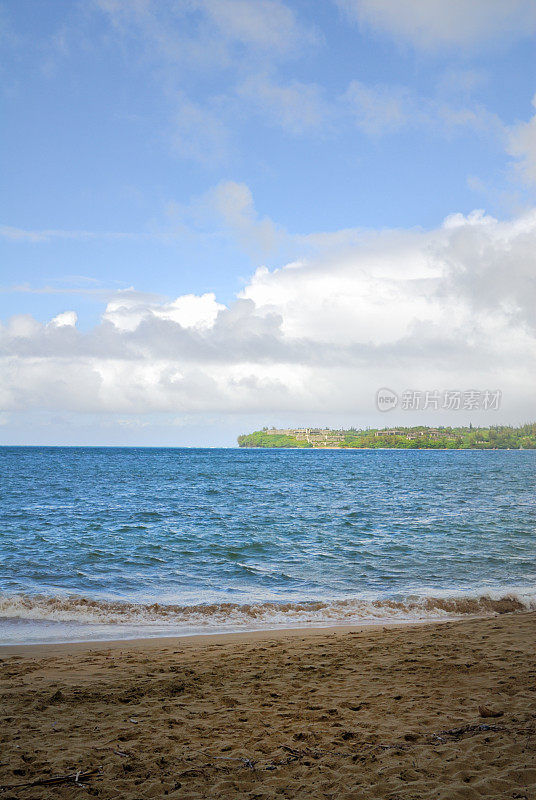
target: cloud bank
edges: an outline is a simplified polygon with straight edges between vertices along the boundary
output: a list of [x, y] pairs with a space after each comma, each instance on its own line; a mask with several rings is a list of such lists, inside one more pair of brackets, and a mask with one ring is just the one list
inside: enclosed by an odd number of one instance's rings
[[[436, 230], [349, 231], [310, 238], [317, 254], [275, 270], [258, 268], [231, 305], [220, 303], [214, 294], [184, 295], [167, 302], [131, 291], [117, 292], [110, 298], [98, 325], [86, 332], [78, 329], [76, 312], [68, 308], [45, 325], [27, 315], [14, 316], [0, 328], [0, 411], [49, 410], [79, 413], [146, 415], [164, 413], [272, 414], [363, 414], [372, 410], [375, 390], [385, 384], [395, 389], [502, 389], [504, 422], [533, 418], [536, 365], [536, 210], [504, 223], [477, 211], [469, 215], [453, 214]], [[235, 198], [235, 226], [252, 217], [252, 198], [235, 183], [224, 190]]]

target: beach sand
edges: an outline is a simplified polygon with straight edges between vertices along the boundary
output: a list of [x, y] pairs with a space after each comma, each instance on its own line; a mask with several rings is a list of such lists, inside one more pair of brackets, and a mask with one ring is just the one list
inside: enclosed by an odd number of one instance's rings
[[485, 619], [382, 628], [308, 630], [115, 643], [14, 647], [0, 649], [2, 709], [0, 771], [1, 787], [82, 773], [79, 779], [86, 789], [69, 782], [2, 789], [1, 798], [177, 798], [290, 798], [344, 800], [463, 798], [536, 798], [536, 613], [517, 613]]

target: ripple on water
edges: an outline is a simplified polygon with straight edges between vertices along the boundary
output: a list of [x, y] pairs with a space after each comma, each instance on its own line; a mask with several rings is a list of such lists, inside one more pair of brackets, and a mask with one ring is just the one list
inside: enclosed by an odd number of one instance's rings
[[22, 453], [16, 448], [0, 449], [0, 486], [3, 518], [0, 527], [0, 559], [3, 564], [2, 588], [10, 593], [59, 595], [63, 592], [144, 602], [145, 598], [188, 598], [189, 603], [228, 595], [246, 597], [254, 604], [272, 596], [292, 602], [367, 595], [402, 595], [415, 589], [435, 596], [444, 591], [535, 585], [536, 453], [407, 453], [390, 451], [369, 453], [261, 452], [197, 450], [144, 450], [38, 449]]

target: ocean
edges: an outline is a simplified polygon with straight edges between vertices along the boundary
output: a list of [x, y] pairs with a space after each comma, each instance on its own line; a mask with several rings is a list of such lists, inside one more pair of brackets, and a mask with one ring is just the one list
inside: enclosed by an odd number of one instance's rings
[[2, 447], [0, 451], [0, 642], [9, 643], [93, 640], [294, 627], [442, 619], [536, 607], [536, 451], [499, 451], [303, 450]]

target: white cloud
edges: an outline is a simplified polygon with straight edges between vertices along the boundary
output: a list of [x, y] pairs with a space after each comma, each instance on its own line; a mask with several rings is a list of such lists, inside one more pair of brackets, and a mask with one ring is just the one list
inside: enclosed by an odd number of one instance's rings
[[166, 212], [173, 228], [208, 235], [212, 237], [216, 234], [223, 239], [230, 239], [234, 245], [238, 244], [257, 262], [273, 255], [290, 242], [291, 238], [284, 229], [267, 216], [262, 216], [257, 212], [251, 191], [246, 184], [234, 181], [222, 181], [211, 189], [194, 198], [187, 205], [171, 201], [167, 205]]
[[37, 321], [29, 314], [19, 314], [11, 317], [7, 324], [6, 331], [9, 337], [15, 339], [29, 339], [40, 332], [41, 327]]
[[185, 329], [195, 329], [202, 330], [212, 327], [220, 310], [226, 307], [218, 303], [213, 293], [208, 293], [198, 296], [191, 294], [181, 296], [169, 303], [147, 303], [142, 295], [138, 298], [135, 294], [118, 292], [114, 298], [109, 302], [103, 315], [103, 320], [112, 323], [114, 327], [122, 331], [135, 331], [143, 321], [155, 319], [173, 322]]
[[488, 81], [490, 76], [486, 72], [481, 70], [462, 68], [449, 68], [443, 73], [438, 82], [438, 88], [440, 92], [447, 96], [461, 97], [468, 101], [470, 101], [475, 90], [485, 85]]
[[74, 311], [66, 311], [61, 313], [56, 316], [50, 321], [49, 325], [59, 327], [67, 326], [70, 327], [75, 327], [77, 323], [78, 319], [78, 314]]
[[226, 126], [217, 113], [208, 107], [193, 102], [183, 95], [177, 102], [171, 129], [170, 138], [173, 150], [182, 157], [196, 161], [209, 167], [219, 165], [228, 161], [230, 152], [229, 133]]
[[423, 49], [470, 47], [496, 41], [502, 42], [526, 36], [536, 31], [536, 5], [533, 0], [413, 0], [336, 0], [337, 4], [352, 18], [362, 24]]
[[0, 238], [12, 241], [35, 243], [50, 241], [54, 239], [78, 240], [91, 239], [123, 239], [138, 238], [141, 234], [134, 234], [118, 232], [105, 232], [77, 230], [46, 229], [40, 230], [29, 230], [6, 225], [0, 225]]
[[280, 0], [189, 0], [183, 3], [170, 0], [94, 0], [96, 7], [107, 16], [116, 30], [123, 36], [135, 36], [141, 39], [149, 59], [159, 58], [179, 64], [186, 69], [217, 65], [227, 67], [231, 59], [243, 56], [272, 62], [282, 58], [292, 57], [304, 47], [315, 43], [317, 39], [314, 29], [301, 23], [292, 8]]
[[350, 83], [346, 93], [345, 98], [348, 108], [358, 127], [366, 133], [374, 135], [396, 130], [406, 125], [413, 119], [412, 110], [414, 103], [408, 91], [401, 87], [372, 87], [355, 80]]
[[[101, 323], [87, 333], [76, 328], [74, 313], [66, 312], [45, 326], [28, 316], [14, 317], [0, 331], [0, 411], [43, 409], [83, 413], [130, 415], [204, 413], [257, 413], [311, 415], [361, 414], [372, 409], [375, 389], [382, 385], [404, 388], [501, 388], [504, 394], [503, 422], [533, 417], [533, 376], [536, 370], [536, 211], [503, 223], [478, 211], [468, 215], [452, 214], [440, 228], [430, 231], [345, 232], [311, 238], [308, 247], [318, 244], [317, 255], [271, 271], [265, 268], [257, 270], [237, 299], [227, 307], [212, 295], [183, 295], [170, 302], [119, 292], [109, 301]], [[221, 190], [233, 195], [238, 223], [251, 212], [252, 198], [239, 183]]]
[[194, 5], [204, 10], [212, 24], [214, 24], [220, 34], [232, 41], [239, 42], [249, 47], [258, 48], [268, 51], [271, 55], [291, 53], [306, 43], [313, 44], [317, 37], [313, 31], [300, 25], [293, 10], [288, 6], [279, 0], [198, 0]]
[[[123, 44], [141, 54], [169, 112], [162, 136], [176, 155], [211, 168], [228, 164], [239, 154], [239, 126], [256, 116], [262, 123], [278, 127], [292, 136], [316, 135], [335, 137], [355, 126], [367, 135], [379, 135], [407, 128], [428, 128], [442, 136], [463, 129], [494, 137], [502, 131], [498, 118], [456, 93], [457, 102], [440, 102], [437, 98], [416, 97], [406, 87], [374, 85], [355, 79], [337, 89], [309, 81], [280, 77], [280, 68], [323, 40], [320, 34], [289, 4], [276, 0], [93, 0], [93, 5], [108, 23], [106, 43]], [[455, 37], [478, 29], [508, 31], [518, 18], [502, 0], [463, 0], [405, 0], [395, 4], [389, 0], [340, 0], [340, 4], [353, 18], [400, 35], [430, 37]], [[482, 78], [468, 69], [449, 81], [468, 91]], [[512, 0], [527, 25], [518, 29], [530, 30], [531, 16], [526, 0]], [[37, 231], [32, 235], [56, 236], [61, 232]], [[202, 88], [193, 93], [191, 80]], [[484, 2], [492, 9], [484, 14]], [[446, 76], [443, 91], [449, 84]]]
[[297, 81], [292, 81], [286, 84], [278, 83], [266, 75], [259, 74], [250, 77], [239, 87], [238, 91], [240, 96], [255, 106], [258, 111], [272, 124], [278, 125], [293, 134], [298, 135], [311, 130], [319, 130], [328, 122], [331, 109], [323, 97], [321, 88], [315, 84], [307, 84]]
[[252, 75], [236, 88], [239, 98], [271, 125], [279, 127], [294, 137], [313, 134], [334, 137], [354, 126], [366, 135], [374, 137], [395, 133], [403, 129], [428, 130], [442, 137], [465, 132], [475, 132], [490, 139], [504, 140], [507, 131], [499, 117], [469, 97], [471, 80], [476, 81], [475, 76], [466, 75], [461, 77], [462, 84], [457, 92], [449, 91], [441, 85], [437, 94], [428, 96], [416, 93], [406, 86], [394, 84], [368, 84], [356, 79], [351, 81], [342, 93], [329, 95], [319, 84], [295, 81], [281, 82], [264, 73]]
[[[190, 159], [210, 167], [227, 163], [232, 151], [227, 117], [233, 114], [234, 90], [230, 88], [237, 79], [242, 83], [244, 76], [271, 69], [282, 61], [294, 58], [317, 41], [317, 36], [312, 27], [302, 24], [291, 7], [280, 0], [191, 0], [176, 2], [172, 0], [93, 0], [94, 6], [105, 16], [116, 39], [129, 42], [149, 65], [158, 92], [164, 95], [170, 114], [169, 137], [173, 150], [183, 158]], [[192, 75], [197, 82], [200, 74], [216, 76], [226, 73], [226, 90], [213, 95], [209, 92], [198, 93], [195, 100], [185, 87]]]
[[405, 87], [394, 85], [368, 85], [356, 80], [351, 82], [342, 97], [342, 107], [350, 114], [358, 128], [368, 135], [374, 136], [392, 133], [404, 128], [418, 130], [429, 129], [442, 136], [449, 136], [456, 132], [473, 131], [491, 138], [503, 140], [505, 135], [505, 127], [497, 116], [482, 106], [475, 103], [455, 103], [438, 98], [417, 95]]
[[[536, 114], [527, 122], [522, 122], [513, 127], [510, 131], [508, 142], [508, 153], [519, 160], [518, 169], [524, 179], [530, 183], [536, 183]], [[536, 94], [532, 102], [533, 106], [536, 107]]]
[[286, 232], [267, 217], [260, 218], [256, 210], [251, 192], [247, 184], [230, 181], [226, 181], [219, 184], [204, 197], [203, 201], [212, 208], [224, 223], [233, 233], [244, 247], [255, 256], [264, 256], [274, 252], [287, 237]]

